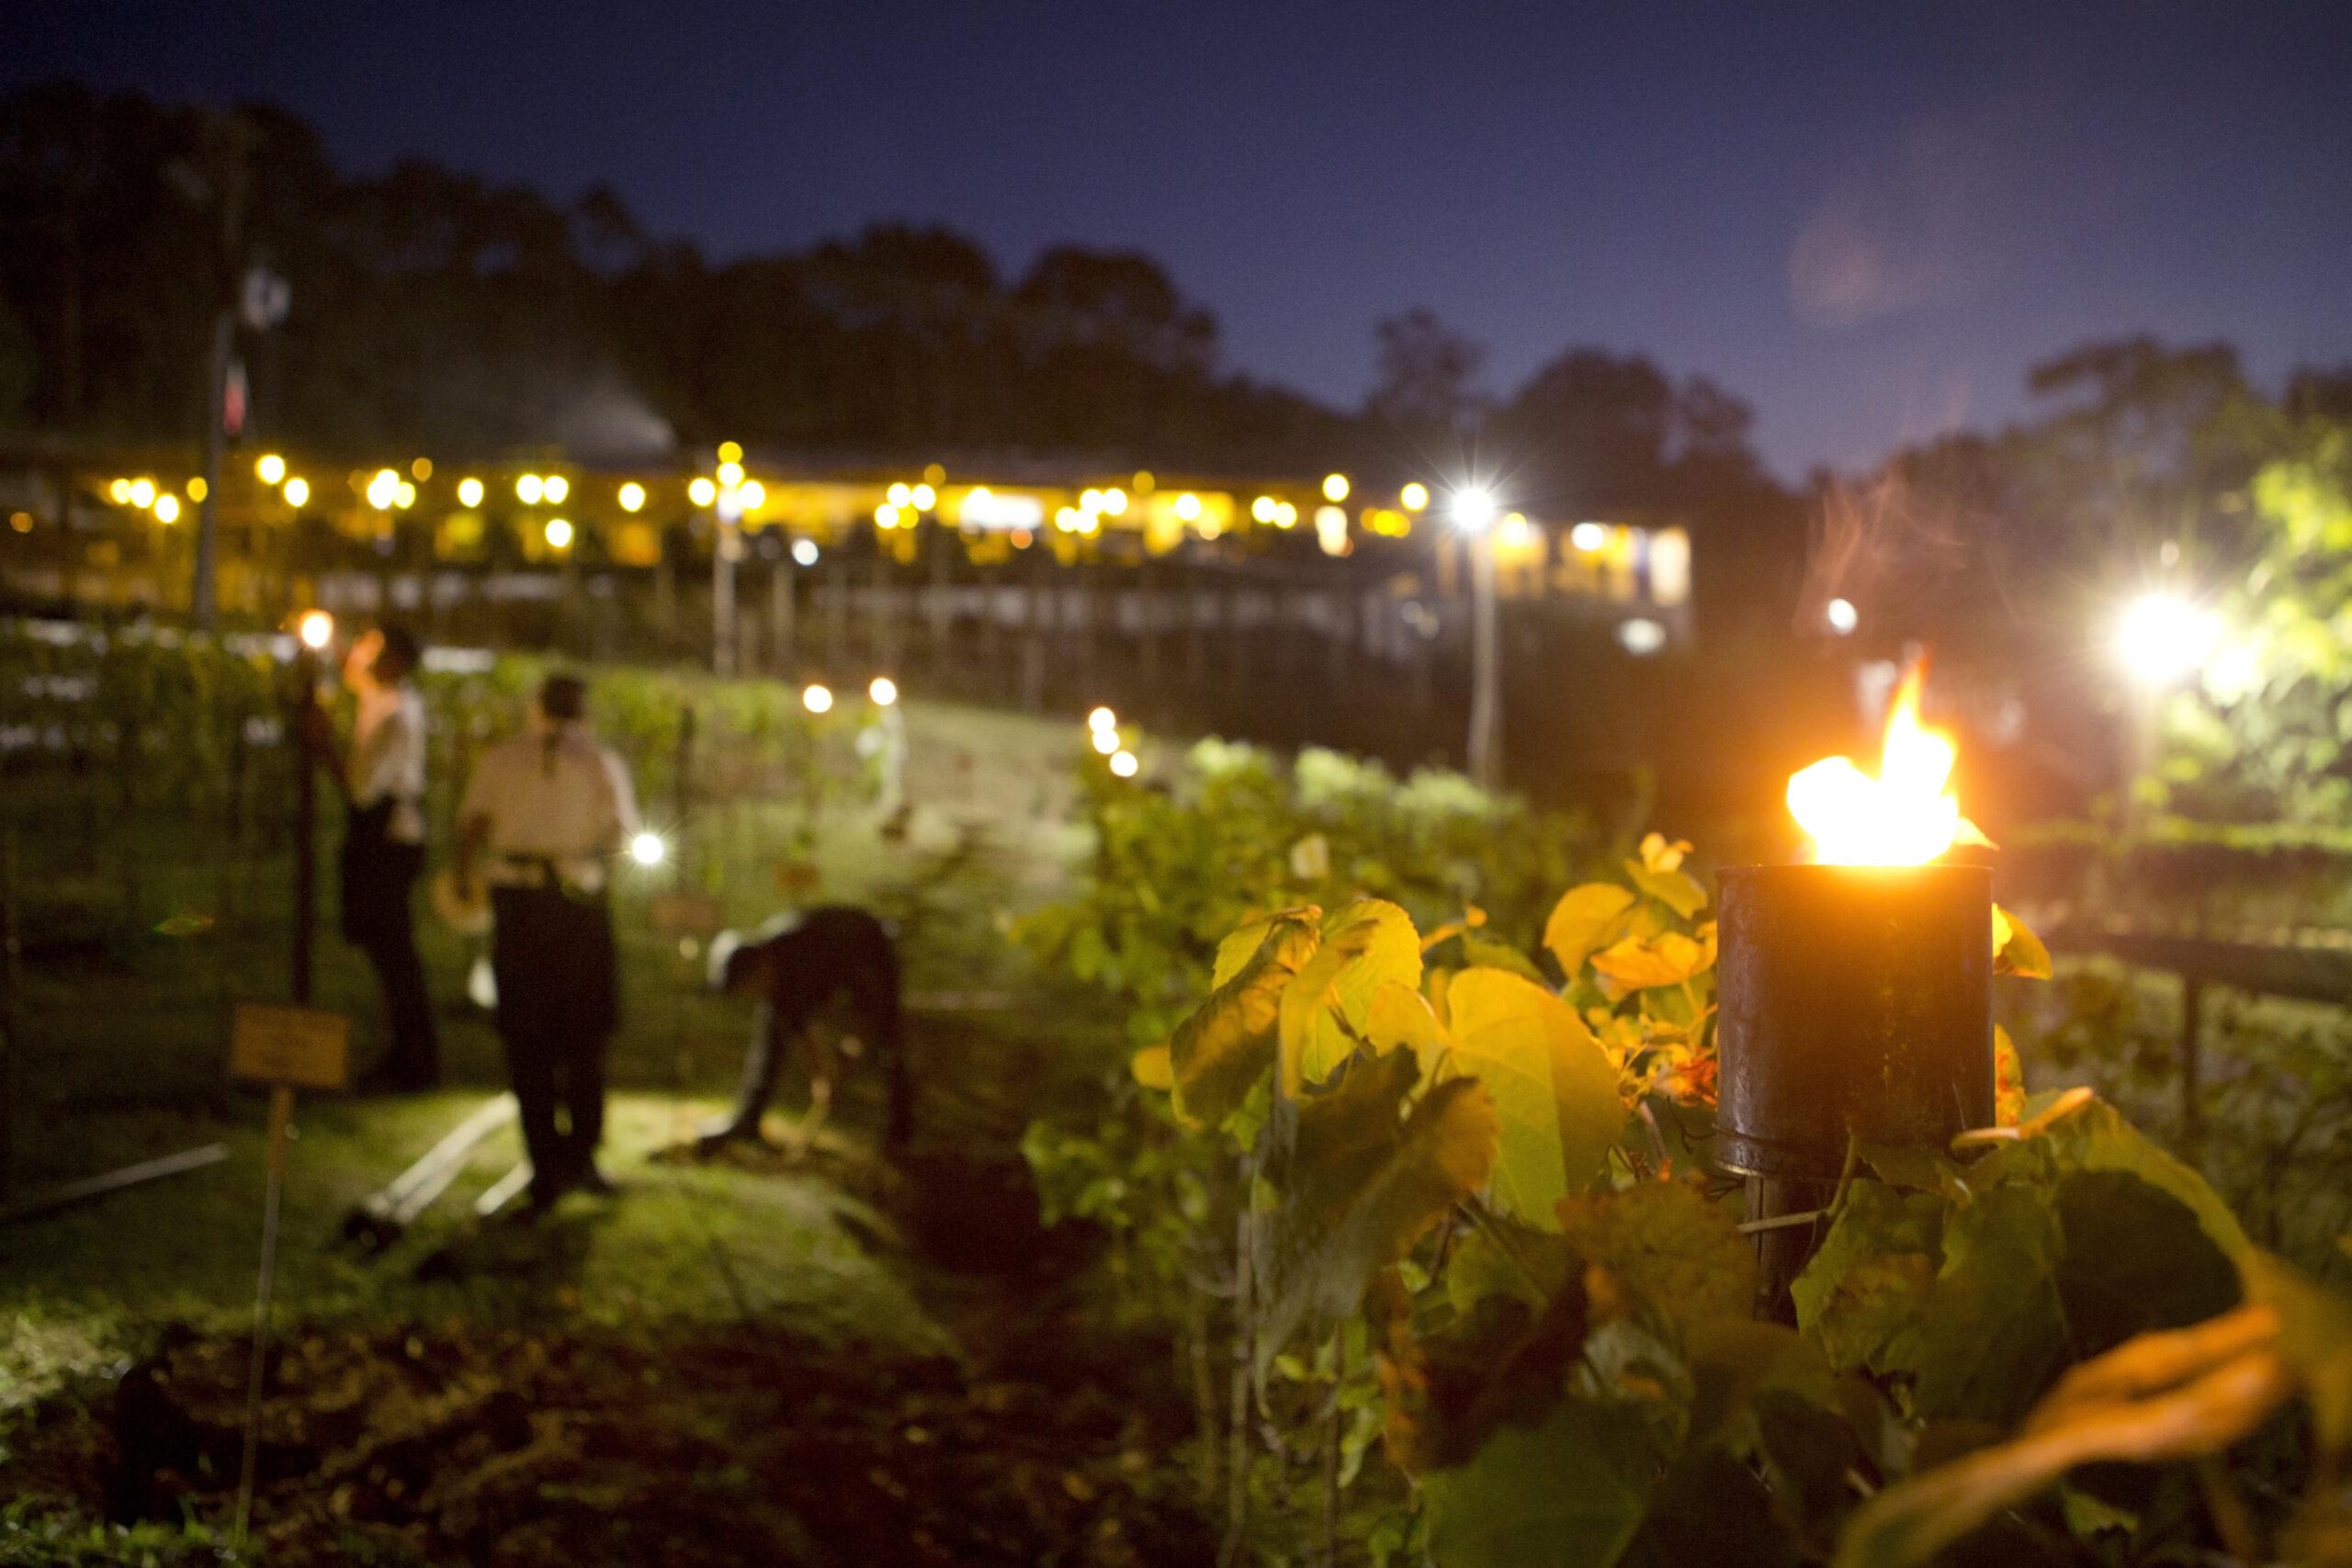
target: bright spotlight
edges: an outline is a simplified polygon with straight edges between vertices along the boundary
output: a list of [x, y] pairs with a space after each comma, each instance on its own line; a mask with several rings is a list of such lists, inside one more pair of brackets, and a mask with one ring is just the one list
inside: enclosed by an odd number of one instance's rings
[[159, 522], [165, 525], [175, 524], [181, 513], [181, 504], [177, 497], [166, 491], [156, 496], [153, 504], [153, 513]]
[[1426, 510], [1430, 503], [1430, 496], [1428, 487], [1418, 481], [1412, 481], [1403, 486], [1399, 493], [1399, 502], [1403, 509], [1408, 512], [1417, 513]]
[[745, 471], [741, 462], [728, 461], [718, 465], [717, 471], [718, 481], [723, 488], [739, 488], [745, 479]]
[[1123, 779], [1134, 778], [1139, 770], [1139, 763], [1134, 753], [1120, 749], [1112, 754], [1109, 763], [1110, 771], [1116, 776]]
[[566, 519], [560, 516], [549, 519], [543, 529], [546, 541], [550, 547], [559, 550], [566, 549], [572, 544], [574, 536], [573, 525]]
[[1345, 475], [1335, 472], [1326, 476], [1322, 483], [1322, 493], [1327, 501], [1334, 503], [1344, 502], [1351, 492], [1351, 484]]
[[1262, 524], [1272, 524], [1277, 515], [1278, 502], [1271, 495], [1260, 495], [1253, 500], [1250, 509], [1252, 519]]
[[696, 507], [707, 507], [713, 504], [717, 497], [717, 486], [711, 479], [706, 476], [696, 476], [689, 482], [689, 498]]
[[480, 506], [485, 492], [482, 481], [477, 478], [469, 477], [460, 480], [458, 489], [458, 495], [461, 504], [469, 509]]
[[899, 507], [887, 502], [877, 505], [873, 515], [877, 526], [885, 530], [896, 529], [899, 521]]
[[912, 487], [910, 496], [910, 503], [917, 512], [928, 512], [936, 505], [937, 496], [935, 488], [928, 483], [922, 483]]
[[803, 538], [795, 540], [791, 547], [791, 555], [794, 561], [802, 568], [814, 567], [820, 557], [820, 548], [813, 540]]
[[1120, 739], [1115, 730], [1111, 728], [1099, 728], [1091, 731], [1091, 744], [1097, 753], [1108, 756], [1119, 750], [1121, 746]]
[[1608, 530], [1601, 523], [1588, 521], [1578, 523], [1571, 528], [1569, 536], [1572, 547], [1579, 552], [1595, 553], [1603, 548], [1608, 539]]
[[1466, 533], [1482, 534], [1494, 521], [1498, 506], [1491, 491], [1479, 486], [1467, 486], [1454, 492], [1449, 511], [1455, 525]]
[[888, 487], [886, 494], [887, 503], [895, 508], [902, 508], [911, 504], [913, 493], [910, 486], [902, 482], [895, 482]]
[[515, 490], [518, 499], [526, 504], [537, 504], [542, 500], [547, 483], [542, 477], [535, 473], [526, 473], [518, 478], [515, 484]]
[[110, 482], [108, 489], [109, 499], [117, 505], [126, 505], [130, 503], [132, 492], [131, 481], [124, 478], [117, 478]]
[[1116, 718], [1114, 710], [1106, 705], [1098, 705], [1090, 712], [1087, 721], [1090, 729], [1098, 732], [1115, 729]]
[[1201, 519], [1203, 508], [1199, 497], [1190, 491], [1179, 494], [1174, 503], [1174, 514], [1182, 521], [1193, 524]]
[[899, 693], [895, 682], [886, 676], [876, 676], [869, 682], [868, 694], [870, 699], [876, 705], [887, 707], [894, 705], [898, 701]]
[[2124, 610], [2116, 628], [2113, 651], [2125, 674], [2149, 687], [2167, 684], [2198, 670], [2212, 652], [2219, 632], [2214, 617], [2172, 593], [2152, 591], [2132, 601]]
[[834, 698], [829, 688], [820, 683], [811, 683], [805, 688], [801, 695], [804, 707], [809, 714], [821, 715], [831, 710], [833, 705]]
[[650, 831], [640, 831], [631, 839], [629, 846], [630, 858], [639, 866], [650, 867], [660, 865], [666, 859], [666, 844], [659, 835]]
[[396, 504], [401, 481], [390, 469], [383, 469], [375, 474], [368, 481], [364, 493], [368, 503], [379, 511], [389, 511]]
[[287, 469], [287, 463], [280, 454], [271, 453], [260, 457], [255, 465], [255, 473], [264, 484], [275, 486], [282, 481]]
[[142, 478], [130, 482], [128, 491], [129, 498], [132, 504], [141, 509], [151, 508], [155, 501], [157, 491], [156, 487], [151, 479]]
[[758, 480], [746, 480], [739, 489], [739, 498], [745, 509], [755, 509], [763, 506], [766, 498], [763, 485]]
[[1831, 631], [1840, 637], [1849, 636], [1856, 630], [1859, 623], [1858, 609], [1849, 601], [1841, 596], [1828, 602], [1824, 610], [1825, 621]]
[[314, 651], [323, 649], [332, 638], [334, 628], [333, 616], [325, 611], [314, 609], [304, 613], [298, 621], [298, 636], [302, 644]]
[[286, 480], [282, 491], [283, 498], [288, 506], [299, 509], [306, 504], [310, 497], [311, 488], [305, 479], [296, 476]]
[[1129, 499], [1125, 490], [1117, 487], [1114, 487], [1102, 492], [1102, 510], [1114, 517], [1124, 515], [1128, 508]]
[[647, 493], [642, 485], [635, 481], [628, 481], [620, 486], [617, 496], [618, 503], [625, 512], [633, 513], [640, 510], [646, 502]]
[[1617, 629], [1617, 639], [1626, 651], [1637, 657], [1645, 657], [1656, 653], [1665, 647], [1668, 637], [1666, 628], [1658, 622], [1643, 616], [1623, 622]]
[[560, 474], [548, 476], [543, 479], [542, 491], [546, 502], [552, 504], [560, 504], [568, 498], [569, 482], [567, 478]]
[[396, 480], [393, 491], [394, 503], [401, 510], [413, 507], [417, 497], [417, 491], [413, 482], [405, 479]]

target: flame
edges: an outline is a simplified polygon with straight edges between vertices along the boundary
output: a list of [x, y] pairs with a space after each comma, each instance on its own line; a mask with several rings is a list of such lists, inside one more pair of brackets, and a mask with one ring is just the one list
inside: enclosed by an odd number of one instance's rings
[[1985, 841], [1961, 813], [1956, 795], [1947, 786], [1956, 760], [1956, 744], [1949, 733], [1922, 725], [1918, 705], [1927, 670], [1923, 660], [1908, 670], [1891, 707], [1879, 774], [1873, 779], [1845, 756], [1826, 758], [1791, 776], [1786, 797], [1792, 815], [1814, 840], [1814, 861], [1826, 863], [1865, 865], [1919, 865], [1941, 856], [1956, 840]]

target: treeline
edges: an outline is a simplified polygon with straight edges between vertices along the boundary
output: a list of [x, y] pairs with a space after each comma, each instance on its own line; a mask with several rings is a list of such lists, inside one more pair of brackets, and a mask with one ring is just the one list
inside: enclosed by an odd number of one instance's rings
[[418, 160], [369, 177], [339, 171], [309, 125], [266, 104], [217, 111], [52, 83], [0, 100], [0, 423], [104, 438], [188, 441], [202, 423], [203, 367], [218, 305], [248, 265], [266, 266], [291, 285], [291, 316], [274, 332], [240, 333], [257, 427], [274, 438], [361, 453], [408, 442], [456, 452], [558, 443], [576, 452], [631, 455], [731, 438], [773, 450], [900, 460], [965, 453], [1078, 453], [1240, 472], [1345, 468], [1377, 481], [1457, 469], [1474, 452], [1519, 454], [1506, 468], [1515, 495], [1545, 513], [1794, 514], [1752, 456], [1747, 408], [1702, 378], [1679, 383], [1645, 358], [1571, 349], [1504, 400], [1479, 393], [1480, 352], [1419, 310], [1377, 324], [1377, 383], [1362, 408], [1339, 410], [1227, 367], [1216, 317], [1148, 255], [1057, 245], [1014, 276], [967, 237], [890, 223], [803, 251], [714, 263], [691, 243], [650, 236], [609, 190], [567, 203]]

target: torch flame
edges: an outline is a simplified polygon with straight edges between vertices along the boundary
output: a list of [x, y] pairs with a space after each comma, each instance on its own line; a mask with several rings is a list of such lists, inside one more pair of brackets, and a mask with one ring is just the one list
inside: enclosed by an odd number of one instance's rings
[[1908, 670], [1890, 710], [1879, 776], [1872, 778], [1845, 756], [1826, 758], [1793, 774], [1788, 784], [1787, 801], [1793, 817], [1814, 840], [1814, 860], [1826, 863], [1861, 865], [1908, 865], [1933, 861], [1962, 838], [1983, 842], [1982, 836], [1961, 814], [1956, 795], [1947, 787], [1956, 759], [1956, 745], [1949, 733], [1922, 725], [1918, 706], [1926, 671], [1924, 660]]

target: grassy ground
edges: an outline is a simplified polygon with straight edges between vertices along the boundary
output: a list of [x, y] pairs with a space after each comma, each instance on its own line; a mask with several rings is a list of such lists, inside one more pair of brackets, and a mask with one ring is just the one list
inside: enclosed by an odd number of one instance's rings
[[[410, 1099], [311, 1098], [300, 1103], [285, 1201], [277, 1301], [286, 1350], [270, 1418], [316, 1447], [265, 1489], [282, 1561], [334, 1560], [355, 1494], [318, 1490], [314, 1476], [417, 1431], [345, 1433], [323, 1412], [415, 1359], [484, 1376], [508, 1355], [651, 1378], [744, 1356], [748, 1332], [773, 1377], [847, 1378], [867, 1446], [904, 1445], [891, 1404], [942, 1355], [957, 1370], [927, 1393], [979, 1442], [1027, 1448], [1029, 1465], [1069, 1465], [1002, 1504], [995, 1535], [970, 1536], [886, 1496], [851, 1534], [873, 1555], [937, 1556], [890, 1533], [1022, 1561], [1063, 1528], [1127, 1541], [1150, 1472], [1131, 1422], [1047, 1440], [1055, 1421], [1008, 1422], [996, 1374], [1066, 1405], [1090, 1371], [1068, 1236], [1043, 1235], [1014, 1145], [1035, 1099], [1083, 1086], [1117, 1023], [1046, 1000], [1001, 935], [1002, 920], [1056, 890], [1070, 851], [1065, 780], [1078, 727], [917, 705], [910, 714], [912, 824], [899, 836], [856, 809], [811, 825], [770, 802], [708, 807], [677, 832], [683, 864], [617, 887], [627, 1018], [616, 1045], [607, 1167], [624, 1190], [610, 1201], [574, 1195], [537, 1225], [474, 1223], [470, 1201], [514, 1161], [512, 1129], [489, 1139], [432, 1213], [389, 1252], [372, 1257], [334, 1244], [341, 1216], [500, 1086], [494, 1036], [462, 994], [474, 944], [430, 924], [424, 952], [443, 1021], [447, 1089]], [[288, 854], [149, 815], [82, 853], [74, 832], [40, 830], [85, 809], [85, 797], [58, 787], [16, 819], [27, 962], [17, 1014], [14, 1169], [17, 1191], [208, 1142], [228, 1146], [226, 1162], [0, 1232], [0, 1466], [70, 1495], [123, 1470], [123, 1433], [159, 1426], [120, 1417], [126, 1389], [170, 1377], [191, 1407], [233, 1402], [250, 1315], [261, 1206], [264, 1097], [221, 1081], [228, 1004], [283, 995]], [[695, 1123], [731, 1089], [751, 1013], [697, 990], [699, 942], [650, 926], [649, 900], [674, 876], [718, 895], [732, 923], [820, 897], [869, 903], [902, 922], [920, 1109], [916, 1147], [894, 1165], [874, 1156], [879, 1091], [853, 1078], [813, 1145], [711, 1164], [681, 1157]], [[733, 1390], [688, 1388], [640, 1410], [588, 1374], [535, 1381], [533, 1397], [582, 1423], [640, 1422], [609, 1440], [649, 1452], [747, 1417]], [[522, 1549], [484, 1523], [481, 1498], [422, 1514], [415, 1489], [372, 1503], [388, 1531], [368, 1551], [527, 1562], [562, 1553]], [[525, 1488], [662, 1488], [658, 1461], [608, 1475], [575, 1445], [515, 1450]], [[353, 1014], [360, 1063], [379, 1049], [370, 977], [321, 920], [318, 1000]], [[433, 1443], [491, 1444], [499, 1406], [452, 1393]], [[739, 1517], [779, 1560], [827, 1561], [788, 1519]], [[777, 1438], [763, 1450], [781, 1479], [816, 1461]], [[187, 1497], [199, 1517], [217, 1519], [219, 1475]], [[0, 1560], [18, 1561], [25, 1540], [0, 1517]], [[951, 1466], [924, 1484], [981, 1485]], [[175, 1462], [218, 1467], [195, 1449]]]

